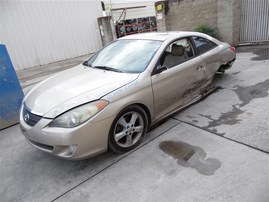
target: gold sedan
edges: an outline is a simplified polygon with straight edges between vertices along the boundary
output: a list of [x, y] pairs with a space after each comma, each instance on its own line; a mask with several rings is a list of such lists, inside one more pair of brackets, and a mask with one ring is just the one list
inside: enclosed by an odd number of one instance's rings
[[194, 32], [170, 32], [166, 33], [151, 33], [132, 35], [118, 39], [102, 49], [84, 63], [73, 68], [60, 73], [42, 82], [32, 89], [25, 97], [22, 104], [20, 116], [20, 123], [21, 129], [27, 140], [34, 147], [62, 158], [71, 159], [81, 159], [89, 157], [105, 152], [108, 148], [119, 153], [130, 151], [139, 145], [146, 134], [148, 127], [177, 111], [200, 99], [212, 90], [210, 86], [214, 75], [217, 71], [222, 72], [231, 67], [236, 57], [235, 49], [228, 44], [219, 41], [207, 35]]

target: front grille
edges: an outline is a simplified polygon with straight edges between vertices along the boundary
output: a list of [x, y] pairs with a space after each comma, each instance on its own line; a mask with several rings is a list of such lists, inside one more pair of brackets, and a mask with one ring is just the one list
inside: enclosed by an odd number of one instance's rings
[[36, 125], [36, 124], [42, 117], [43, 116], [39, 116], [34, 114], [30, 112], [31, 111], [27, 109], [26, 105], [24, 105], [23, 110], [23, 118], [26, 124], [30, 125], [28, 126], [32, 126]]
[[43, 149], [51, 151], [53, 150], [53, 146], [48, 145], [39, 143], [32, 140], [28, 139], [30, 143], [31, 143], [36, 146]]

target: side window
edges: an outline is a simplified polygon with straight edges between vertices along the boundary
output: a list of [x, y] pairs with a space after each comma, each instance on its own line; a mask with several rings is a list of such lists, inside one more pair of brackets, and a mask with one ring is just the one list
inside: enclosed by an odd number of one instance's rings
[[195, 36], [191, 38], [193, 39], [193, 40], [197, 50], [198, 50], [199, 54], [205, 53], [206, 52], [216, 47], [217, 45], [211, 41], [201, 37], [197, 37]]
[[194, 56], [194, 53], [193, 48], [189, 39], [185, 38], [186, 39], [182, 39], [175, 41], [168, 46], [166, 50], [162, 56], [160, 60], [160, 64], [161, 66], [165, 66], [168, 68], [172, 67], [185, 61]]

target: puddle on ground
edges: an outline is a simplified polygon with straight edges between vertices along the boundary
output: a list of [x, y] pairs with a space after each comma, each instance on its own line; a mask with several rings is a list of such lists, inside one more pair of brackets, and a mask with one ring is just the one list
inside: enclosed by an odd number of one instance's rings
[[234, 90], [237, 94], [239, 98], [242, 102], [243, 103], [238, 106], [242, 107], [246, 105], [252, 101], [253, 99], [262, 98], [268, 97], [269, 83], [269, 79], [268, 79], [264, 81], [256, 84], [252, 86], [234, 86], [238, 89]]
[[224, 136], [226, 134], [224, 133], [219, 133], [217, 129], [218, 126], [225, 125], [231, 125], [229, 126], [235, 125], [241, 122], [242, 121], [239, 117], [239, 115], [243, 114], [245, 111], [242, 110], [235, 105], [232, 105], [233, 109], [230, 111], [223, 113], [222, 112], [220, 116], [218, 119], [214, 119], [209, 115], [197, 114], [203, 117], [205, 117], [210, 120], [207, 126], [201, 128], [207, 131], [213, 132], [214, 133], [220, 136]]
[[256, 57], [252, 57], [251, 60], [255, 61], [268, 60], [269, 60], [269, 49], [262, 49], [260, 50], [252, 52], [257, 55]]
[[268, 79], [264, 81], [256, 84], [252, 86], [234, 86], [235, 89], [233, 90], [237, 95], [242, 103], [240, 104], [232, 105], [232, 110], [224, 113], [221, 113], [220, 117], [218, 119], [214, 119], [209, 115], [197, 114], [202, 117], [206, 117], [209, 121], [208, 125], [201, 128], [207, 131], [212, 132], [218, 135], [223, 136], [226, 134], [224, 133], [219, 133], [217, 129], [218, 126], [225, 125], [231, 125], [229, 126], [235, 125], [241, 122], [240, 115], [247, 112], [247, 111], [240, 109], [251, 102], [252, 100], [260, 98], [264, 98], [268, 97], [269, 93], [268, 94], [269, 86], [269, 79]]
[[184, 142], [172, 141], [164, 141], [159, 144], [159, 148], [165, 153], [171, 156], [175, 159], [177, 159], [177, 163], [182, 166], [186, 167], [190, 167], [195, 169], [200, 173], [209, 176], [214, 174], [216, 170], [220, 168], [221, 167], [221, 163], [216, 159], [212, 158], [205, 159], [206, 155], [206, 152], [202, 149]]

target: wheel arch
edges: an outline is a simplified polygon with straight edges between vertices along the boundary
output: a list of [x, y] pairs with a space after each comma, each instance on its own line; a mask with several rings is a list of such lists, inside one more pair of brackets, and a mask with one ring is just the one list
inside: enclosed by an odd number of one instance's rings
[[131, 103], [125, 106], [120, 110], [119, 110], [118, 114], [119, 113], [123, 110], [124, 110], [133, 106], [138, 106], [142, 108], [145, 112], [148, 120], [148, 127], [149, 127], [152, 121], [151, 115], [152, 115], [148, 107], [144, 104], [139, 102], [134, 102], [136, 103]]
[[129, 112], [133, 110], [140, 114], [142, 116], [141, 119], [144, 116], [143, 120], [147, 122], [148, 123], [144, 125], [144, 132], [143, 132], [140, 140], [130, 147], [133, 147], [131, 150], [138, 146], [141, 142], [143, 140], [143, 136], [146, 135], [148, 127], [150, 126], [151, 120], [151, 115], [150, 111], [147, 106], [141, 103], [130, 103], [130, 104], [123, 107], [115, 118], [110, 128], [108, 139], [108, 148], [112, 151], [118, 153], [122, 153], [128, 151], [130, 151], [124, 148], [120, 148], [122, 147], [115, 144], [114, 136], [113, 138], [112, 133], [112, 131], [114, 131], [115, 124], [116, 124], [120, 117], [130, 110]]
[[[151, 122], [151, 115], [150, 111], [147, 106], [141, 103], [135, 103], [131, 105], [136, 105], [142, 108], [145, 112], [147, 116], [148, 120], [148, 128], [150, 126]], [[130, 104], [129, 106], [131, 106]]]

